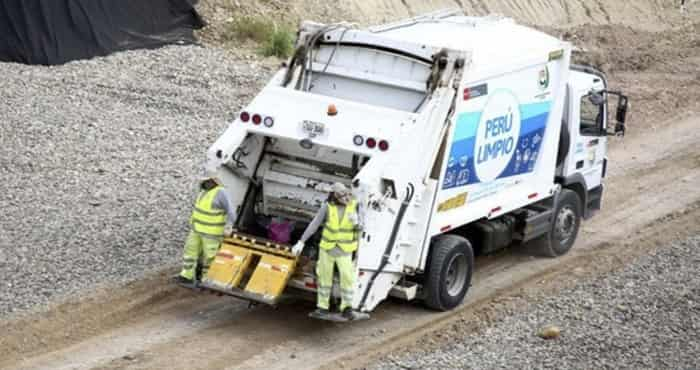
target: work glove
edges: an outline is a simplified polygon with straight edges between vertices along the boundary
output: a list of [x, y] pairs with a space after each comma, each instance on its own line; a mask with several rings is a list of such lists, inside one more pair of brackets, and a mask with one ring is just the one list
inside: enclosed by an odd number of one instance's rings
[[305, 244], [304, 242], [300, 241], [299, 241], [293, 246], [292, 251], [292, 252], [295, 256], [299, 256], [302, 252], [304, 248]]
[[224, 229], [224, 236], [229, 237], [234, 233], [235, 229], [231, 226], [226, 226]]

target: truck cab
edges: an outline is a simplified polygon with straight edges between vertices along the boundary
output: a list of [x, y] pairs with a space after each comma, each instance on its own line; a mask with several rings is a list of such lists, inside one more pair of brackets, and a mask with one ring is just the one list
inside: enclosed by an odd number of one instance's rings
[[[563, 118], [560, 145], [560, 156], [557, 171], [558, 178], [564, 185], [576, 189], [584, 204], [584, 218], [590, 218], [594, 212], [600, 209], [604, 187], [603, 181], [606, 175], [608, 159], [607, 154], [609, 136], [620, 136], [625, 134], [625, 118], [628, 107], [628, 98], [619, 92], [609, 91], [606, 77], [601, 71], [589, 66], [573, 65], [567, 86], [567, 98]], [[610, 97], [617, 97], [616, 125], [609, 125], [609, 101]]]

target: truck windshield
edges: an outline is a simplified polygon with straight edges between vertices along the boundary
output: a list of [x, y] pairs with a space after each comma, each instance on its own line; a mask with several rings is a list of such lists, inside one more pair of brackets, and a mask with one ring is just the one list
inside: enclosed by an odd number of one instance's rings
[[431, 72], [431, 65], [409, 57], [367, 47], [335, 44], [317, 46], [312, 54], [312, 63], [307, 63], [306, 67], [298, 76], [295, 87], [308, 92], [402, 111], [417, 112], [427, 97], [427, 82]]

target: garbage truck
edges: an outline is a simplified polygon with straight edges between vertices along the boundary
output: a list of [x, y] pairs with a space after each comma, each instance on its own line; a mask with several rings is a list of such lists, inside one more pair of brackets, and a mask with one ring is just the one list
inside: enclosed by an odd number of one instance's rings
[[[200, 288], [274, 306], [284, 297], [310, 295], [317, 289], [314, 265], [318, 250], [308, 246], [300, 257], [289, 249], [327, 198], [329, 185], [338, 182], [350, 187], [362, 210], [363, 224], [358, 236], [359, 248], [355, 253], [356, 279], [353, 308], [367, 314], [390, 296], [406, 300], [421, 300], [432, 309], [444, 311], [460, 306], [471, 284], [475, 255], [488, 254], [510, 246], [524, 246], [546, 257], [563, 256], [573, 247], [581, 224], [601, 208], [608, 162], [607, 151], [609, 136], [624, 136], [628, 99], [623, 93], [609, 89], [605, 75], [596, 68], [571, 64], [572, 44], [499, 16], [471, 17], [457, 11], [443, 11], [366, 29], [346, 24], [301, 23], [295, 52], [253, 100], [240, 111], [207, 153], [207, 166], [216, 168], [237, 213], [236, 233], [226, 238]], [[292, 225], [286, 240], [270, 240], [269, 225], [276, 222]], [[609, 103], [618, 102], [614, 112], [609, 112]]]

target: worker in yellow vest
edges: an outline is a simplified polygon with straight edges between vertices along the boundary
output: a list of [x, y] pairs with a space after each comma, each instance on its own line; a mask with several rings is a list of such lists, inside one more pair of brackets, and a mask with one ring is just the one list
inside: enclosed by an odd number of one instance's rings
[[231, 235], [235, 217], [229, 197], [223, 187], [221, 182], [214, 171], [210, 170], [200, 179], [200, 192], [196, 200], [190, 220], [191, 229], [185, 243], [183, 259], [183, 268], [177, 279], [178, 283], [189, 286], [196, 286], [196, 271], [199, 263], [201, 270], [201, 276], [205, 276], [219, 249], [225, 235]]
[[360, 214], [358, 210], [358, 203], [348, 188], [340, 183], [334, 183], [328, 201], [324, 203], [298, 242], [293, 248], [293, 252], [297, 255], [301, 254], [307, 240], [324, 224], [321, 240], [319, 244], [319, 255], [316, 268], [317, 280], [317, 310], [312, 313], [311, 317], [326, 318], [331, 314], [329, 309], [333, 283], [334, 267], [338, 267], [340, 278], [341, 303], [340, 310], [344, 319], [349, 320], [357, 319], [359, 314], [353, 310], [352, 304], [355, 287], [355, 277], [356, 273], [353, 261], [353, 254], [358, 248], [358, 238], [361, 227]]

